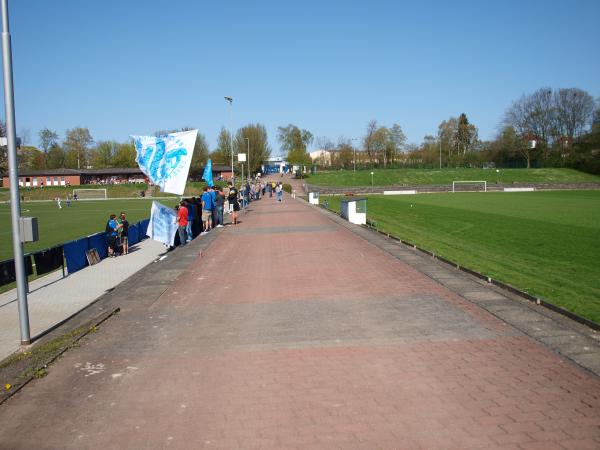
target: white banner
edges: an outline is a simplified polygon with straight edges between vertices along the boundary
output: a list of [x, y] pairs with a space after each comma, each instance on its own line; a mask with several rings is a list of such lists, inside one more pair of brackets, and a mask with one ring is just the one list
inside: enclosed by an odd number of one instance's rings
[[152, 136], [133, 136], [137, 155], [135, 160], [144, 174], [148, 176], [151, 182], [159, 186], [161, 191], [179, 195], [183, 195], [193, 154], [194, 147], [198, 130], [192, 130], [183, 132], [173, 133], [158, 137]]
[[176, 213], [173, 208], [168, 207], [156, 201], [153, 201], [152, 205], [150, 221], [147, 230], [147, 236], [155, 240], [170, 246], [173, 245], [178, 228], [176, 221]]

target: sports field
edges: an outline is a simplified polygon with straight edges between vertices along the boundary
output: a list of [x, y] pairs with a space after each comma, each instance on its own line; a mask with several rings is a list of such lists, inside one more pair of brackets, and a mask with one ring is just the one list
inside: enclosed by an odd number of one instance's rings
[[441, 170], [425, 169], [387, 169], [359, 170], [355, 172], [351, 170], [321, 171], [305, 180], [311, 185], [348, 187], [355, 186], [371, 186], [371, 170], [373, 174], [372, 180], [374, 186], [381, 186], [404, 185], [408, 186], [431, 185], [450, 185], [453, 181], [460, 180], [486, 181], [491, 184], [534, 183], [564, 183], [587, 182], [600, 182], [600, 176], [590, 174], [567, 168], [529, 169], [499, 169], [499, 173], [494, 169], [481, 169], [469, 168], [449, 169], [445, 168]]
[[[367, 204], [367, 217], [377, 222], [378, 228], [383, 230], [467, 267], [541, 297], [583, 316], [600, 323], [600, 191], [547, 191], [520, 193], [477, 193], [427, 194], [404, 196], [369, 196]], [[339, 211], [339, 197], [322, 197], [321, 204], [327, 199], [330, 208]]]
[[[39, 233], [40, 241], [24, 245], [26, 252], [42, 249], [101, 231], [104, 231], [110, 213], [118, 214], [122, 211], [126, 213], [128, 222], [132, 223], [150, 217], [151, 199], [135, 200], [71, 201], [71, 207], [67, 207], [65, 201], [62, 202], [62, 209], [59, 209], [56, 202], [26, 202], [21, 204], [22, 216], [29, 216], [38, 217]], [[10, 205], [5, 203], [0, 205], [0, 260], [11, 259], [13, 254], [12, 247]], [[178, 198], [159, 199], [164, 205], [174, 206]]]

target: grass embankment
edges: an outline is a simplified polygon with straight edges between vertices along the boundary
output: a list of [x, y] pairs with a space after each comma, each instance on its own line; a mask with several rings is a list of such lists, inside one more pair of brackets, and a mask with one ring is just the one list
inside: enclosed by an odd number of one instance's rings
[[[72, 201], [71, 207], [67, 207], [65, 202], [62, 203], [62, 209], [58, 209], [56, 202], [35, 202], [22, 204], [22, 216], [38, 217], [39, 235], [39, 242], [25, 244], [25, 253], [43, 249], [81, 237], [96, 233], [104, 230], [110, 213], [118, 214], [122, 211], [126, 212], [128, 221], [132, 223], [149, 217], [152, 199], [126, 200]], [[9, 259], [13, 256], [11, 234], [10, 204], [0, 204], [0, 260]], [[163, 203], [173, 207], [178, 198], [158, 199]]]
[[[525, 193], [471, 193], [398, 196], [370, 196], [367, 204], [368, 218], [377, 222], [378, 228], [467, 267], [517, 287], [531, 294], [536, 295], [600, 324], [600, 208], [600, 191], [553, 191]], [[322, 197], [321, 203], [327, 200], [330, 208], [339, 211], [339, 197]]]
[[[486, 181], [490, 184], [538, 183], [600, 182], [600, 176], [589, 174], [566, 168], [554, 168], [550, 169], [502, 169], [498, 172], [494, 169], [444, 169], [440, 170], [424, 169], [373, 169], [373, 186], [390, 186], [448, 185], [455, 181], [461, 180], [478, 181]], [[308, 184], [334, 187], [371, 186], [371, 170], [359, 170], [355, 172], [346, 170], [347, 171], [321, 171], [307, 179]]]

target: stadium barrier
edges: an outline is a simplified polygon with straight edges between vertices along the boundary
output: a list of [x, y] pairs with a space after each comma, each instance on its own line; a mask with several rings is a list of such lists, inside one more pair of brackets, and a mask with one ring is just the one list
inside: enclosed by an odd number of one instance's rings
[[[26, 272], [28, 277], [35, 274], [39, 276], [52, 272], [62, 267], [64, 276], [65, 264], [69, 275], [89, 265], [86, 252], [92, 249], [96, 249], [101, 260], [108, 256], [108, 238], [105, 232], [100, 232], [89, 236], [76, 239], [57, 246], [24, 255]], [[134, 245], [145, 239], [148, 226], [150, 219], [145, 219], [129, 226], [129, 246]], [[0, 287], [16, 281], [14, 258], [9, 260], [0, 261]]]

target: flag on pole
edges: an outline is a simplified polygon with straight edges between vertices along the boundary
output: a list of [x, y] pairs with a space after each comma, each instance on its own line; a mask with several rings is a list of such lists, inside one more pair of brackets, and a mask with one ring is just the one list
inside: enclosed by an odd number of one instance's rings
[[198, 130], [192, 130], [183, 132], [173, 133], [157, 137], [153, 136], [133, 136], [137, 155], [135, 160], [144, 174], [149, 177], [150, 181], [160, 187], [161, 192], [167, 192], [183, 196], [193, 154], [194, 147]]
[[176, 220], [176, 214], [173, 208], [164, 205], [157, 201], [153, 201], [152, 206], [150, 219], [147, 230], [146, 235], [154, 240], [161, 242], [166, 245], [173, 246], [178, 227]]
[[209, 158], [204, 169], [203, 177], [202, 178], [206, 181], [207, 185], [211, 187], [215, 184], [213, 183], [212, 168], [212, 162]]

